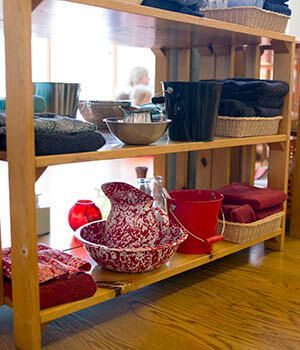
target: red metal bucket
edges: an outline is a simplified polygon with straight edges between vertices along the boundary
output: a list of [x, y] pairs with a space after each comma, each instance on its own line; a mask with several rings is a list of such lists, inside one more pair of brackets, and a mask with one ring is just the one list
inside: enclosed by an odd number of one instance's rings
[[167, 198], [168, 212], [171, 223], [179, 225], [189, 233], [188, 239], [180, 245], [177, 251], [182, 253], [193, 254], [209, 254], [212, 250], [212, 244], [224, 239], [223, 235], [217, 235], [216, 231], [218, 220], [223, 198], [222, 194], [213, 191], [203, 190], [181, 190], [170, 192], [169, 194], [171, 198]]

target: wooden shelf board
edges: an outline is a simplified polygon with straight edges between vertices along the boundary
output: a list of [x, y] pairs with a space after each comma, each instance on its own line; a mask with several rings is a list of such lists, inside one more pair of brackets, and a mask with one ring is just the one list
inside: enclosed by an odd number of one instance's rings
[[104, 37], [117, 44], [155, 48], [183, 48], [215, 45], [221, 46], [251, 44], [260, 42], [263, 36], [277, 41], [294, 42], [294, 37], [280, 33], [204, 18], [167, 11], [139, 5], [137, 0], [45, 0], [33, 11], [32, 20], [32, 30], [40, 35], [49, 36], [57, 32], [60, 27], [67, 31], [76, 33], [80, 27], [93, 31], [98, 31]]
[[[111, 289], [99, 288], [97, 292], [93, 297], [79, 301], [58, 306], [43, 310], [40, 312], [42, 324], [55, 319], [91, 306], [99, 303], [133, 291], [186, 271], [195, 268], [257, 244], [280, 235], [282, 231], [279, 228], [277, 231], [265, 235], [249, 242], [241, 244], [237, 244], [223, 241], [215, 244], [213, 253], [209, 255], [198, 255], [176, 254], [170, 261], [160, 268], [151, 272], [138, 274], [129, 274], [112, 272], [102, 269], [96, 264], [91, 272], [94, 279], [100, 284], [109, 286]], [[83, 248], [79, 248], [68, 252], [82, 257], [87, 253], [83, 252]]]
[[53, 307], [43, 310], [41, 310], [40, 315], [42, 324], [46, 323], [69, 314], [89, 307], [106, 301], [115, 298], [116, 294], [114, 289], [108, 289], [98, 288], [94, 296], [89, 298], [65, 304]]
[[239, 138], [217, 138], [211, 142], [177, 142], [171, 141], [164, 137], [152, 145], [144, 146], [128, 146], [118, 143], [111, 135], [105, 135], [107, 142], [105, 146], [98, 151], [92, 152], [76, 153], [45, 156], [36, 156], [36, 167], [40, 168], [48, 166], [55, 165], [88, 161], [105, 160], [126, 158], [144, 156], [166, 154], [190, 151], [206, 150], [210, 149], [227, 148], [248, 145], [253, 145], [263, 143], [272, 143], [283, 142], [287, 140], [287, 135], [279, 135], [263, 136]]

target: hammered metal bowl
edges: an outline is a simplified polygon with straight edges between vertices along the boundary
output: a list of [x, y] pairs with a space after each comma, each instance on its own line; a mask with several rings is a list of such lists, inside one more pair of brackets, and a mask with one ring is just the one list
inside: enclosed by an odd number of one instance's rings
[[123, 118], [124, 113], [120, 107], [125, 108], [130, 107], [131, 103], [130, 101], [92, 101], [86, 100], [88, 101], [79, 101], [79, 108], [80, 112], [85, 120], [89, 122], [93, 123], [97, 125], [99, 130], [107, 131], [107, 126], [103, 119], [110, 117], [114, 117]]
[[147, 123], [126, 123], [123, 119], [117, 118], [107, 118], [103, 121], [105, 121], [108, 127], [108, 128], [115, 138], [124, 143], [128, 145], [147, 145], [152, 143], [156, 141], [162, 137], [171, 121], [170, 119], [163, 121]]

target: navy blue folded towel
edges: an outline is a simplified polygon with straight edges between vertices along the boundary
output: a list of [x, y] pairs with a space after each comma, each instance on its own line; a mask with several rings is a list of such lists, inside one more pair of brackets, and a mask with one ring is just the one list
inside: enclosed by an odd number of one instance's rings
[[240, 117], [272, 117], [281, 115], [281, 108], [284, 103], [284, 97], [289, 93], [289, 86], [286, 82], [274, 80], [264, 80], [248, 78], [230, 78], [222, 81], [223, 87], [219, 109], [219, 115], [223, 116]]
[[143, 0], [142, 4], [140, 5], [151, 7], [158, 8], [175, 12], [201, 17], [205, 16], [200, 12], [199, 11], [199, 1], [191, 0]]
[[225, 99], [221, 100], [219, 108], [219, 116], [242, 117], [272, 117], [281, 115], [281, 108], [266, 108], [259, 106], [255, 106], [251, 107], [245, 103], [241, 101], [237, 100], [229, 100]]
[[220, 116], [241, 117], [255, 117], [256, 115], [254, 108], [250, 107], [242, 101], [226, 99], [222, 99], [220, 103], [219, 108], [219, 114]]
[[283, 97], [288, 94], [289, 90], [289, 86], [286, 82], [274, 80], [263, 80], [248, 78], [235, 78], [233, 79], [224, 79], [223, 86], [222, 95], [221, 99], [236, 99], [237, 95], [239, 100], [248, 100], [252, 98], [257, 98], [257, 96], [272, 97]]
[[290, 1], [288, 0], [265, 0], [269, 3], [278, 4], [282, 4], [280, 5], [285, 4], [288, 2]]
[[284, 101], [283, 97], [269, 97], [261, 96], [257, 96], [254, 98], [244, 98], [243, 101], [248, 104], [247, 105], [252, 107], [254, 106], [258, 106], [268, 108], [279, 108], [283, 107], [284, 103]]
[[266, 108], [258, 106], [255, 106], [254, 109], [257, 117], [271, 117], [280, 116], [281, 114], [281, 109], [279, 108]]
[[266, 10], [282, 14], [289, 16], [291, 16], [292, 12], [290, 8], [285, 4], [281, 4], [273, 3], [269, 1], [265, 1], [264, 6], [263, 8]]

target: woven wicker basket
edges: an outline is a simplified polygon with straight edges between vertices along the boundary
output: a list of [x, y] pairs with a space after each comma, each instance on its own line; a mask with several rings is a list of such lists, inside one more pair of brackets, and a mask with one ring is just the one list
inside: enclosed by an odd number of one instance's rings
[[217, 20], [259, 28], [284, 33], [286, 29], [288, 21], [290, 17], [285, 15], [262, 9], [255, 7], [245, 7], [236, 7], [220, 9], [201, 9], [200, 11], [204, 13], [205, 17]]
[[272, 117], [232, 117], [220, 116], [217, 118], [217, 122], [215, 134], [216, 136], [231, 137], [240, 137], [255, 136], [270, 135], [274, 135], [278, 133], [279, 125], [280, 121], [282, 120], [282, 116]]
[[[272, 215], [261, 220], [251, 223], [247, 224], [243, 224], [231, 222], [225, 222], [224, 240], [232, 242], [237, 243], [244, 243], [253, 240], [266, 234], [271, 233], [275, 231], [281, 227], [282, 217], [284, 216], [284, 212], [280, 212]], [[219, 220], [217, 228], [217, 232], [220, 233], [222, 230], [223, 225], [223, 221]]]

